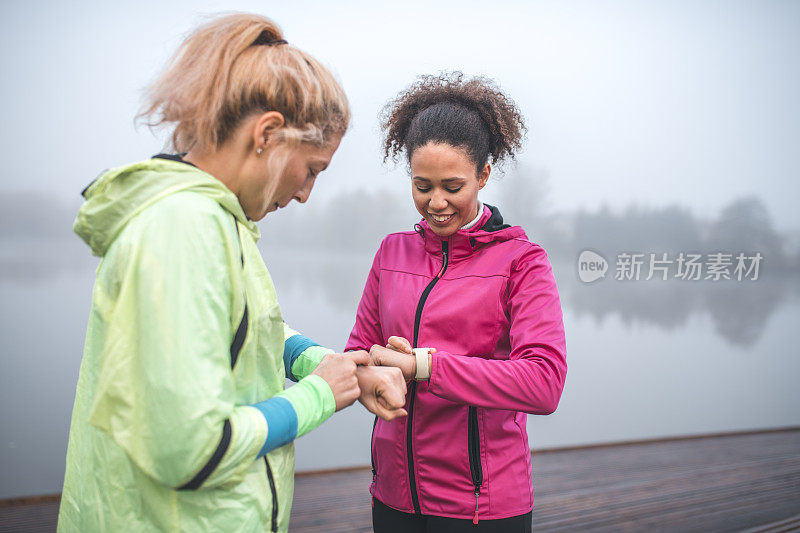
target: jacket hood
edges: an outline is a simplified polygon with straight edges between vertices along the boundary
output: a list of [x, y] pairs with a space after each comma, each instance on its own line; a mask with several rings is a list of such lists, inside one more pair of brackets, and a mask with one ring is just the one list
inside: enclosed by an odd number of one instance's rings
[[505, 223], [498, 208], [484, 203], [484, 212], [476, 225], [469, 229], [460, 229], [444, 240], [436, 234], [424, 218], [414, 228], [425, 241], [425, 247], [428, 252], [434, 254], [442, 254], [442, 241], [449, 241], [449, 250], [451, 258], [458, 259], [470, 254], [474, 250], [482, 245], [496, 241], [500, 242], [516, 238], [528, 239], [524, 231], [520, 226], [512, 226]]
[[73, 227], [76, 234], [89, 245], [94, 255], [103, 256], [127, 223], [135, 216], [154, 203], [174, 193], [190, 190], [213, 199], [234, 216], [257, 240], [260, 236], [259, 230], [253, 221], [248, 220], [235, 194], [216, 178], [192, 165], [172, 160], [154, 158], [145, 161], [110, 169], [104, 172], [83, 191], [86, 201], [79, 211]]

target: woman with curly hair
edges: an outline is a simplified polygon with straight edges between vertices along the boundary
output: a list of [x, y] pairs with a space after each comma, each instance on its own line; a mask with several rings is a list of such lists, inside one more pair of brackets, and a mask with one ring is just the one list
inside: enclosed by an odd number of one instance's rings
[[498, 208], [482, 203], [478, 197], [495, 164], [514, 158], [526, 129], [516, 105], [489, 80], [454, 74], [423, 77], [386, 106], [385, 116], [385, 158], [406, 155], [410, 169], [413, 201], [422, 218], [412, 231], [390, 234], [383, 240], [372, 264], [346, 350], [370, 350], [372, 364], [399, 367], [409, 383], [405, 407], [409, 416], [390, 421], [376, 420], [372, 441], [373, 477], [373, 524], [375, 532], [492, 531], [530, 531], [533, 502], [531, 458], [526, 429], [526, 414], [550, 415], [558, 405], [567, 372], [565, 339], [560, 301], [549, 260], [543, 248], [529, 241], [522, 228], [505, 224]]

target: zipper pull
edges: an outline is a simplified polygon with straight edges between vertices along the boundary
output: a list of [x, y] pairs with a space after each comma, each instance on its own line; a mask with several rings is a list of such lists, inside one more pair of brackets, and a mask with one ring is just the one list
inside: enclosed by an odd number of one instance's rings
[[473, 518], [473, 524], [477, 525], [479, 522], [478, 500], [479, 498], [480, 492], [477, 488], [474, 493], [475, 494], [476, 502], [475, 512]]
[[442, 241], [442, 266], [437, 276], [439, 279], [443, 275], [446, 268], [448, 264], [448, 258], [449, 246], [448, 241]]
[[[373, 468], [372, 486], [370, 488], [370, 492], [373, 493], [371, 492], [375, 489], [376, 477], [376, 472]], [[374, 501], [375, 499], [374, 494], [371, 494], [371, 501], [371, 507], [374, 508]]]

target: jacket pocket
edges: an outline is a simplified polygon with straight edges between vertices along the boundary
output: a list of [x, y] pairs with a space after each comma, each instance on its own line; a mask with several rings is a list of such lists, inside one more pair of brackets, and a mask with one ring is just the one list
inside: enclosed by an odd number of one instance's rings
[[475, 503], [475, 510], [472, 523], [477, 524], [479, 520], [479, 499], [483, 482], [483, 473], [481, 461], [480, 434], [479, 424], [478, 420], [477, 407], [470, 406], [468, 413], [468, 453], [471, 479], [474, 487]]
[[272, 470], [266, 455], [265, 454], [264, 458], [268, 480], [272, 498], [272, 503], [271, 532], [277, 532], [278, 530], [277, 526], [278, 516], [278, 500], [275, 482]]
[[376, 480], [377, 472], [375, 457], [375, 431], [378, 420], [378, 416], [375, 416], [372, 430], [370, 447], [371, 451], [372, 480], [373, 486]]

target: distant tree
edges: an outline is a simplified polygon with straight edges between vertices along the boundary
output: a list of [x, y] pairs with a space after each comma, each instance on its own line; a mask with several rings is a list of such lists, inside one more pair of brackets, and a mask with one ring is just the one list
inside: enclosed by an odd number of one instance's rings
[[733, 253], [742, 252], [750, 253], [759, 252], [764, 256], [764, 267], [783, 268], [789, 265], [783, 253], [784, 237], [780, 236], [774, 228], [769, 212], [763, 202], [757, 197], [751, 196], [736, 200], [724, 208], [717, 220], [712, 223], [709, 229], [706, 241], [706, 247], [709, 252], [721, 251]]

